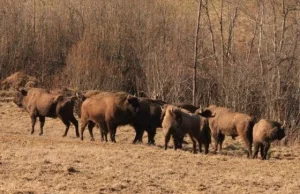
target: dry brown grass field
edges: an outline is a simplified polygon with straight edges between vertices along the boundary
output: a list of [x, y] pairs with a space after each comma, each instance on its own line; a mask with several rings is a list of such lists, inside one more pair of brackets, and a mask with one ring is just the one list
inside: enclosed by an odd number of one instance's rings
[[[84, 135], [84, 142], [75, 137], [74, 127], [71, 127], [68, 136], [63, 138], [64, 125], [57, 119], [46, 119], [43, 136], [39, 136], [39, 126], [37, 122], [35, 134], [30, 136], [30, 119], [27, 113], [22, 111], [11, 102], [0, 102], [0, 193], [74, 193], [78, 194], [83, 193], [181, 193], [300, 193], [300, 182], [299, 178], [300, 168], [300, 155], [299, 146], [289, 147], [271, 147], [271, 158], [267, 161], [247, 159], [242, 145], [238, 139], [234, 141], [227, 137], [225, 141], [224, 151], [220, 154], [191, 154], [191, 143], [185, 145], [183, 150], [176, 151], [172, 150], [172, 142], [167, 152], [163, 148], [163, 132], [158, 130], [156, 138], [156, 146], [147, 146], [146, 143], [136, 145], [131, 144], [134, 135], [133, 129], [127, 126], [117, 129], [117, 143], [101, 142], [98, 130], [94, 130], [96, 134], [96, 141], [91, 143], [87, 129]], [[146, 134], [143, 139], [146, 142]]]

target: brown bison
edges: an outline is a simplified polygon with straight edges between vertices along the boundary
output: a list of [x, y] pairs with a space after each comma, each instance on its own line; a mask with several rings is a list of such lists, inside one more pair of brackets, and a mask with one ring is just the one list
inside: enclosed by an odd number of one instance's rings
[[[140, 97], [139, 99], [138, 97], [139, 104], [140, 106], [133, 123], [132, 124], [136, 132], [136, 135], [133, 141], [133, 143], [142, 142], [142, 137], [145, 130], [148, 134], [148, 145], [155, 144], [155, 142], [154, 137], [156, 133], [156, 125], [157, 121], [154, 119], [157, 117], [160, 118], [160, 113], [156, 113], [158, 108], [159, 112], [160, 110], [160, 106], [157, 107], [157, 108], [153, 108], [153, 101], [157, 101], [148, 98], [144, 98]], [[78, 101], [82, 103], [77, 104], [75, 109], [77, 113], [80, 117], [81, 112], [80, 109], [81, 105], [85, 99], [89, 98], [93, 98], [97, 99], [101, 98], [106, 95], [119, 94], [117, 93], [111, 92], [107, 92], [96, 90], [90, 90], [92, 91], [87, 91], [84, 95], [79, 93], [77, 94], [78, 96]], [[102, 140], [105, 138], [105, 134], [106, 132], [100, 128]], [[157, 116], [155, 117], [155, 115], [159, 115]], [[118, 93], [121, 94], [123, 93]]]
[[[126, 93], [122, 92], [123, 93], [108, 93], [100, 97], [90, 97], [83, 101], [81, 108], [81, 138], [83, 141], [83, 133], [86, 126], [88, 125], [89, 133], [90, 131], [91, 140], [94, 140], [92, 130], [96, 123], [98, 124], [102, 130], [110, 132], [110, 137], [112, 142], [116, 142], [115, 137], [116, 132], [116, 128], [120, 125], [124, 125], [131, 124], [134, 122], [136, 115], [140, 107], [139, 102], [137, 98]], [[104, 138], [107, 140], [107, 137]]]
[[231, 111], [230, 109], [222, 107], [218, 107], [214, 105], [210, 105], [210, 106], [202, 111], [197, 109], [196, 113], [204, 117], [209, 117], [209, 126], [211, 130], [211, 133], [215, 141], [215, 153], [217, 150], [219, 145], [220, 152], [222, 149], [222, 144], [225, 138], [225, 135], [230, 136], [234, 139], [236, 136], [240, 136], [243, 140], [246, 145], [248, 152], [248, 158], [252, 156], [252, 140], [253, 142], [252, 134], [254, 122], [254, 118], [246, 114]]
[[1, 83], [1, 89], [6, 90], [13, 89], [17, 89], [23, 87], [28, 88], [32, 87], [36, 87], [38, 83], [37, 79], [34, 77], [28, 75], [22, 72], [17, 72], [4, 79]]
[[44, 134], [43, 133], [43, 128], [45, 121], [45, 117], [57, 118], [56, 117], [60, 118], [66, 127], [65, 132], [63, 136], [67, 135], [71, 122], [75, 127], [76, 136], [79, 137], [78, 124], [76, 119], [73, 114], [74, 102], [72, 98], [66, 97], [64, 96], [51, 94], [49, 91], [39, 88], [32, 88], [28, 90], [24, 89], [18, 90], [14, 98], [14, 103], [20, 107], [25, 109], [29, 114], [31, 118], [32, 123], [32, 127], [31, 134], [33, 134], [36, 121], [36, 118], [39, 117], [40, 125], [40, 135]]
[[253, 158], [257, 158], [258, 153], [260, 148], [261, 157], [263, 161], [264, 160], [267, 159], [268, 150], [269, 150], [271, 142], [275, 140], [280, 140], [285, 137], [285, 133], [284, 129], [285, 123], [282, 125], [278, 122], [261, 119], [259, 122], [254, 125], [253, 130], [253, 135], [254, 153]]
[[[207, 119], [198, 115], [189, 112], [183, 109], [179, 109], [178, 107], [171, 105], [166, 105], [165, 108], [165, 114], [162, 125], [166, 132], [165, 139], [165, 149], [167, 149], [167, 145], [172, 134], [174, 138], [175, 137], [182, 138], [185, 134], [189, 135], [193, 143], [193, 153], [197, 153], [196, 144], [196, 140], [198, 143], [200, 152], [202, 152], [202, 143], [205, 147], [205, 154], [207, 154], [209, 149], [210, 139], [210, 132]], [[174, 148], [176, 149], [176, 139], [174, 139]]]

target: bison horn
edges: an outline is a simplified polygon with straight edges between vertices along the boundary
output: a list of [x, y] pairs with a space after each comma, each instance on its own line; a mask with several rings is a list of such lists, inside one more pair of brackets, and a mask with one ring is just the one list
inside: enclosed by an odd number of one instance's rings
[[286, 124], [286, 123], [285, 119], [284, 122], [281, 127], [282, 128], [284, 128]]
[[58, 95], [58, 96], [54, 98], [53, 103], [57, 103], [57, 102], [62, 100], [64, 97], [60, 95]]

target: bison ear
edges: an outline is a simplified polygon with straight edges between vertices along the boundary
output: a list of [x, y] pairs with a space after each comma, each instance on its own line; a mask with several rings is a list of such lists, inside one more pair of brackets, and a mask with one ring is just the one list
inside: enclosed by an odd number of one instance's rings
[[181, 116], [181, 110], [180, 109], [174, 108], [172, 106], [172, 112], [175, 116], [177, 120], [178, 119], [181, 118], [182, 114]]
[[135, 104], [133, 105], [138, 104], [138, 98], [131, 95], [127, 95], [126, 100], [131, 104]]

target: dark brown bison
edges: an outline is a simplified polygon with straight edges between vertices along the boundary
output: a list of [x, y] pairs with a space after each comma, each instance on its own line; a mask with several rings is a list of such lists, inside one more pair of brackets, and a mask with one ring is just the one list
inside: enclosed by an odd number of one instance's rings
[[[178, 107], [171, 105], [167, 105], [165, 108], [165, 113], [162, 124], [165, 131], [166, 131], [165, 140], [165, 149], [167, 149], [167, 145], [172, 134], [173, 138], [176, 137], [182, 137], [186, 134], [189, 135], [193, 143], [193, 153], [197, 153], [196, 144], [196, 140], [198, 143], [200, 152], [202, 152], [202, 143], [205, 147], [205, 154], [207, 154], [209, 149], [209, 145], [211, 141], [209, 128], [207, 119], [198, 115], [189, 112], [183, 109], [179, 109]], [[176, 139], [174, 139], [174, 148], [176, 149]]]
[[205, 117], [209, 117], [209, 124], [211, 131], [211, 133], [215, 141], [215, 153], [217, 150], [219, 145], [220, 145], [219, 149], [222, 150], [222, 144], [225, 138], [225, 135], [230, 136], [234, 139], [236, 136], [240, 136], [244, 142], [247, 148], [248, 152], [248, 158], [252, 156], [252, 142], [253, 140], [252, 135], [254, 122], [254, 118], [246, 114], [231, 111], [230, 109], [222, 107], [218, 107], [214, 105], [210, 105], [210, 106], [202, 111], [197, 109], [196, 113], [200, 115]]
[[[110, 137], [112, 142], [116, 142], [115, 137], [116, 132], [116, 128], [121, 125], [125, 125], [133, 123], [136, 117], [136, 115], [140, 107], [139, 102], [137, 98], [126, 93], [122, 92], [123, 93], [108, 93], [100, 97], [90, 97], [83, 101], [81, 108], [81, 138], [83, 141], [83, 133], [86, 126], [88, 125], [89, 133], [90, 131], [91, 140], [94, 140], [92, 130], [96, 123], [98, 124], [102, 130], [110, 132]], [[105, 137], [106, 141], [108, 139]]]
[[32, 88], [28, 90], [24, 89], [18, 90], [14, 98], [14, 103], [20, 107], [24, 108], [29, 114], [31, 118], [32, 124], [32, 129], [31, 134], [33, 134], [36, 121], [36, 118], [39, 117], [40, 125], [40, 135], [44, 134], [43, 133], [43, 128], [45, 121], [45, 117], [57, 118], [56, 117], [60, 118], [66, 127], [65, 132], [63, 136], [67, 135], [71, 122], [75, 127], [76, 136], [79, 137], [78, 124], [76, 119], [73, 114], [74, 102], [72, 98], [66, 97], [64, 96], [51, 94], [49, 91], [39, 88]]
[[261, 119], [259, 122], [254, 125], [253, 130], [253, 135], [254, 153], [253, 158], [257, 158], [257, 156], [260, 149], [261, 157], [263, 160], [267, 159], [268, 150], [269, 150], [271, 142], [275, 140], [280, 140], [285, 137], [285, 131], [284, 129], [285, 123], [282, 125], [278, 122]]
[[[145, 113], [141, 114], [138, 114], [135, 122], [136, 124], [144, 126], [143, 128], [145, 129], [148, 134], [148, 144], [150, 145], [155, 144], [155, 140], [154, 138], [156, 134], [156, 129], [161, 126], [162, 122], [161, 117], [160, 119], [161, 115], [162, 109], [161, 111], [161, 106], [166, 103], [166, 102], [159, 100], [151, 99], [149, 98], [139, 97], [139, 101], [141, 105], [139, 112], [143, 112]], [[142, 142], [142, 138], [144, 130], [138, 130], [140, 131], [140, 135], [138, 137], [138, 141]], [[144, 111], [143, 111], [142, 104], [144, 104], [144, 107], [147, 107], [147, 109], [144, 108]], [[150, 112], [148, 113], [148, 106]], [[150, 122], [150, 125], [147, 124]]]

